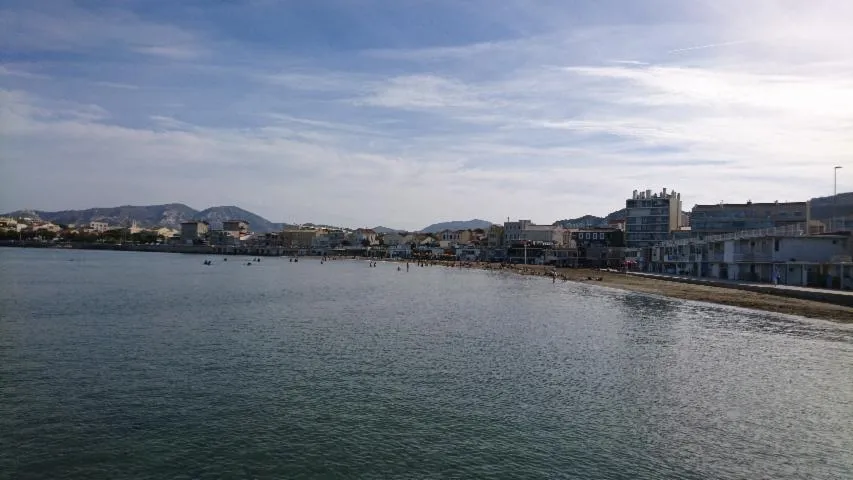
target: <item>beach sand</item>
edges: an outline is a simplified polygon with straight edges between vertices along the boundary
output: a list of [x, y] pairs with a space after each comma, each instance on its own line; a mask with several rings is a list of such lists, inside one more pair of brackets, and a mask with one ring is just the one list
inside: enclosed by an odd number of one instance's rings
[[[588, 269], [557, 268], [558, 281], [568, 281], [581, 282], [636, 292], [660, 295], [679, 299], [700, 301], [773, 312], [834, 321], [844, 323], [853, 323], [853, 308], [826, 303], [755, 292], [703, 285], [690, 284]], [[545, 276], [549, 277], [554, 268], [549, 266], [515, 265], [501, 268], [499, 264], [479, 263], [471, 263], [469, 268], [478, 268], [503, 271], [520, 274]]]

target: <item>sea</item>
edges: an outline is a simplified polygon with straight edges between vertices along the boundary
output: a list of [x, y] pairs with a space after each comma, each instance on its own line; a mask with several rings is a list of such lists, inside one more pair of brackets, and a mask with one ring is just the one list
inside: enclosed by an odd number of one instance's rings
[[367, 261], [272, 258], [233, 257], [56, 249], [0, 248], [0, 479], [288, 479], [311, 478], [374, 479], [549, 479], [853, 479], [853, 326], [628, 292], [605, 287], [496, 272], [380, 261], [374, 269]]

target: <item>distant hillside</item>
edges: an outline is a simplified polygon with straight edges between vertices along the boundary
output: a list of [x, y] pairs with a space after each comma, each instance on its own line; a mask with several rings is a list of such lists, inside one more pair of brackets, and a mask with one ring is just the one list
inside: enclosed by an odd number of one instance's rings
[[71, 224], [84, 225], [94, 221], [104, 222], [116, 226], [128, 226], [135, 221], [140, 227], [164, 226], [179, 230], [181, 222], [192, 220], [204, 220], [211, 224], [211, 228], [221, 228], [222, 220], [233, 219], [241, 219], [249, 222], [251, 230], [260, 233], [264, 233], [281, 230], [287, 224], [275, 223], [248, 211], [232, 206], [213, 207], [199, 212], [184, 204], [172, 203], [173, 204], [142, 206], [125, 206], [76, 210], [55, 211], [25, 210], [7, 213], [2, 216], [21, 217], [31, 217], [58, 224], [67, 225]]
[[559, 220], [552, 225], [557, 225], [565, 227], [572, 226], [576, 227], [581, 226], [591, 227], [601, 225], [614, 220], [625, 220], [628, 211], [625, 208], [612, 212], [604, 217], [600, 217], [592, 215], [585, 215], [579, 218]]
[[477, 219], [462, 221], [450, 221], [433, 224], [423, 228], [419, 231], [426, 233], [435, 233], [446, 229], [449, 230], [456, 230], [475, 229], [479, 228], [484, 229], [488, 229], [493, 223], [488, 221]]
[[104, 222], [118, 226], [128, 226], [134, 221], [145, 227], [159, 225], [175, 228], [179, 228], [181, 222], [190, 220], [198, 212], [187, 205], [177, 203], [172, 204], [143, 206], [125, 206], [79, 210], [49, 211], [21, 211], [13, 212], [3, 215], [12, 217], [30, 216], [54, 223], [66, 225], [71, 224], [87, 224], [94, 221]]
[[398, 232], [402, 232], [405, 230], [399, 229], [395, 229], [382, 226], [378, 226], [373, 228], [374, 231], [381, 234], [394, 233]]
[[811, 202], [811, 217], [814, 219], [827, 219], [835, 216], [840, 217], [853, 215], [853, 192], [847, 192], [837, 194], [837, 211], [835, 205], [835, 198], [832, 196], [812, 198]]
[[276, 231], [280, 231], [287, 225], [282, 223], [274, 223], [258, 215], [235, 206], [218, 206], [206, 209], [193, 215], [192, 219], [207, 221], [212, 229], [221, 229], [223, 221], [232, 220], [244, 220], [248, 222], [250, 226], [250, 230], [259, 233], [266, 233]]

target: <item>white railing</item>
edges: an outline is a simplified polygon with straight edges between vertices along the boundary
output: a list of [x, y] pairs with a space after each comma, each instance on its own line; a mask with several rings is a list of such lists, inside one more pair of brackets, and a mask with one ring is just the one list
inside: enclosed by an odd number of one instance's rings
[[805, 222], [777, 227], [749, 230], [723, 234], [707, 235], [702, 238], [690, 238], [664, 241], [658, 246], [674, 246], [694, 244], [705, 244], [722, 241], [774, 236], [804, 236], [809, 234]]

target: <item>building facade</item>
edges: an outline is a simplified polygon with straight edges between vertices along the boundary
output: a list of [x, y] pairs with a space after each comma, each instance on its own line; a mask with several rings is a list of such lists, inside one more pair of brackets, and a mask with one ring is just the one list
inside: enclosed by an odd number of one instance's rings
[[810, 222], [810, 202], [759, 203], [748, 202], [744, 204], [736, 204], [698, 205], [694, 206], [690, 214], [691, 230], [693, 235], [732, 233], [739, 231], [778, 227], [796, 224], [806, 224]]
[[504, 245], [509, 245], [527, 242], [540, 242], [555, 245], [562, 244], [564, 228], [559, 226], [547, 225], [538, 225], [534, 224], [529, 220], [520, 220], [513, 222], [504, 222]]
[[247, 233], [249, 230], [249, 222], [242, 220], [228, 220], [223, 222], [222, 226], [222, 230], [228, 232], [236, 232], [239, 234]]
[[639, 248], [648, 247], [669, 240], [670, 232], [679, 230], [682, 224], [682, 204], [680, 194], [674, 191], [668, 192], [664, 187], [661, 192], [657, 193], [647, 190], [640, 192], [635, 190], [631, 198], [625, 201], [627, 211], [625, 229], [626, 246], [632, 248]]
[[101, 222], [93, 221], [94, 222], [89, 222], [88, 228], [96, 232], [101, 233], [105, 232], [109, 229], [109, 225], [105, 222]]
[[288, 229], [281, 232], [279, 236], [282, 246], [286, 248], [296, 248], [305, 249], [312, 248], [314, 246], [314, 241], [321, 232], [314, 229]]
[[193, 243], [199, 240], [204, 239], [207, 237], [209, 230], [209, 224], [204, 221], [190, 221], [181, 223], [181, 240], [185, 243]]

